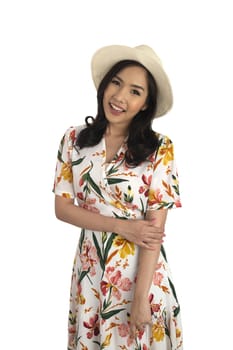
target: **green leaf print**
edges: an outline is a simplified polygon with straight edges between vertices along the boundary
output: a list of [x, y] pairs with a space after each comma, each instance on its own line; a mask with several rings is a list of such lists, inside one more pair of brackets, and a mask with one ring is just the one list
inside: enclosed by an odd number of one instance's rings
[[105, 263], [108, 257], [109, 250], [110, 250], [114, 239], [116, 236], [115, 232], [114, 234], [113, 232], [107, 241], [106, 246], [104, 250], [104, 263]]
[[88, 270], [82, 271], [80, 275], [79, 274], [78, 282], [80, 283], [87, 274], [88, 276], [89, 271], [90, 273], [90, 267]]
[[173, 310], [173, 314], [175, 318], [180, 312], [180, 306], [179, 305]]
[[111, 185], [127, 181], [130, 181], [126, 179], [114, 178], [107, 178], [107, 181], [109, 185]]
[[161, 252], [161, 253], [166, 262], [167, 262], [167, 259], [165, 250], [162, 244], [161, 246], [161, 250], [160, 248]]
[[81, 231], [79, 243], [79, 250], [81, 251], [82, 250], [82, 246], [85, 234], [85, 229], [82, 229]]
[[124, 310], [125, 310], [125, 308], [121, 308], [121, 309], [114, 310], [107, 312], [101, 312], [101, 317], [105, 320], [110, 318], [118, 313], [119, 313]]
[[103, 196], [101, 192], [99, 187], [97, 185], [92, 178], [89, 173], [87, 174], [86, 175], [86, 179], [87, 181], [94, 190], [99, 196], [103, 198]]
[[[107, 241], [105, 236], [104, 234], [105, 239], [101, 241], [103, 242], [102, 252], [97, 239], [93, 231], [92, 233], [93, 239], [97, 252], [97, 254], [100, 260], [100, 264], [104, 274], [105, 269], [105, 265], [108, 257], [109, 251], [110, 250], [114, 239], [116, 235], [115, 233], [112, 233], [108, 239]], [[106, 241], [106, 246], [105, 244]]]
[[62, 152], [60, 151], [58, 151], [57, 157], [60, 162], [64, 163], [64, 162], [62, 158]]
[[83, 158], [79, 158], [78, 160], [72, 162], [71, 165], [74, 166], [78, 165], [79, 164], [84, 160], [85, 156]]
[[102, 254], [100, 247], [98, 243], [98, 241], [94, 233], [95, 232], [92, 232], [93, 240], [96, 248], [97, 254], [99, 258], [101, 267], [104, 272], [105, 269], [105, 264]]

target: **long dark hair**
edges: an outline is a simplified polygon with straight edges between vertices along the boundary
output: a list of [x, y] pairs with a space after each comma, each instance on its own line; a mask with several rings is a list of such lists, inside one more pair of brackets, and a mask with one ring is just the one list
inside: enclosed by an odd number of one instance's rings
[[[138, 165], [142, 162], [158, 148], [158, 139], [155, 133], [152, 129], [152, 121], [155, 115], [157, 106], [157, 88], [156, 83], [150, 72], [142, 65], [139, 62], [131, 60], [123, 60], [113, 66], [100, 83], [97, 93], [97, 97], [98, 109], [96, 118], [88, 117], [85, 118], [86, 126], [79, 134], [77, 138], [76, 145], [81, 148], [94, 146], [100, 142], [107, 128], [108, 122], [105, 116], [103, 105], [103, 98], [105, 90], [109, 83], [112, 81], [113, 77], [123, 69], [130, 66], [137, 66], [142, 67], [147, 71], [148, 89], [148, 96], [146, 102], [147, 108], [135, 115], [130, 124], [128, 129], [127, 150], [125, 156], [125, 160], [128, 166], [133, 167]], [[91, 123], [89, 122], [89, 118], [93, 119]]]

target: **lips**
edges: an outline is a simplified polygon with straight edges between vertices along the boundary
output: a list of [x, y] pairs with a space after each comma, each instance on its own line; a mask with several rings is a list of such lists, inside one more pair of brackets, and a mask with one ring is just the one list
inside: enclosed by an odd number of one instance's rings
[[125, 108], [124, 110], [123, 108], [116, 105], [110, 102], [109, 104], [112, 110], [114, 110], [116, 112], [120, 113], [125, 112]]

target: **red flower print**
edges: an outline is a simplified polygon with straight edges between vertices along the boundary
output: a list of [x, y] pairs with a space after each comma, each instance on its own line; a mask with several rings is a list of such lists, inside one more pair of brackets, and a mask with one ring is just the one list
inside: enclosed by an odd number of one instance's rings
[[144, 173], [142, 176], [142, 180], [144, 184], [145, 185], [140, 186], [139, 191], [140, 194], [144, 193], [144, 194], [147, 198], [149, 191], [149, 190], [151, 183], [152, 179], [152, 175], [151, 175], [147, 177]]
[[164, 276], [163, 275], [163, 274], [159, 272], [155, 272], [153, 277], [153, 281], [154, 285], [160, 286]]
[[175, 203], [175, 205], [177, 208], [182, 206], [180, 200], [177, 200]]
[[132, 283], [129, 278], [122, 278], [122, 275], [120, 270], [115, 271], [115, 267], [108, 267], [106, 271], [106, 276], [108, 281], [102, 281], [101, 284], [101, 290], [104, 295], [105, 296], [111, 287], [111, 292], [114, 297], [118, 300], [120, 300], [121, 296], [121, 291], [128, 291], [131, 289]]
[[84, 178], [82, 176], [79, 181], [79, 186], [81, 187], [84, 183]]
[[160, 311], [161, 307], [161, 306], [162, 305], [153, 303], [154, 296], [155, 295], [151, 294], [149, 296], [149, 302], [151, 306], [151, 311], [152, 315], [154, 313], [158, 313]]
[[82, 251], [80, 254], [80, 258], [82, 265], [82, 269], [85, 271], [90, 271], [90, 275], [93, 276], [96, 274], [95, 267], [99, 258], [98, 258], [97, 254], [96, 249], [92, 244], [90, 240], [85, 240], [82, 247]]
[[84, 200], [84, 197], [82, 192], [78, 192], [77, 195], [77, 196], [80, 200]]
[[71, 131], [69, 137], [74, 143], [75, 140], [75, 129]]
[[92, 335], [96, 336], [100, 333], [99, 328], [99, 319], [98, 314], [96, 314], [92, 317], [90, 317], [89, 322], [84, 321], [83, 324], [85, 328], [89, 329], [89, 333], [88, 331], [87, 334], [86, 333], [88, 339], [90, 339], [94, 336]]
[[119, 325], [118, 328], [119, 335], [122, 337], [125, 337], [129, 335], [129, 325], [124, 323], [123, 323]]

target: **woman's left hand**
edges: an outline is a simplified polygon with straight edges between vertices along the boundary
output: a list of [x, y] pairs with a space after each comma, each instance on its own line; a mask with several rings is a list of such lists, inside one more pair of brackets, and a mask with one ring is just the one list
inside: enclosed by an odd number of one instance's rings
[[151, 315], [151, 309], [148, 297], [141, 297], [141, 296], [138, 298], [134, 298], [133, 302], [132, 302], [130, 318], [130, 334], [131, 338], [135, 338], [137, 336], [138, 332], [143, 331], [146, 325], [150, 325], [152, 324]]

